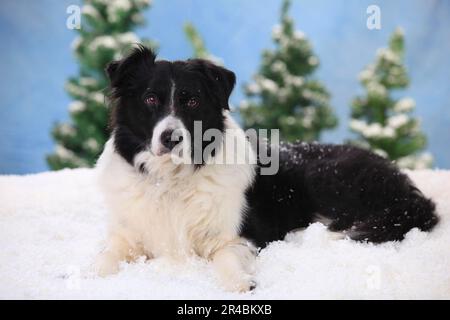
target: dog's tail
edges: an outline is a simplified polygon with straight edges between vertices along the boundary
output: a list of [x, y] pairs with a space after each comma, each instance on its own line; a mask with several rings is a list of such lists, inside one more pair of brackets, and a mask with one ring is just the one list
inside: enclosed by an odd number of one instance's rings
[[368, 216], [362, 221], [355, 223], [351, 230], [347, 231], [351, 239], [362, 241], [368, 241], [376, 243], [398, 240], [402, 240], [407, 232], [414, 228], [417, 228], [423, 231], [429, 231], [440, 221], [435, 212], [435, 205], [432, 200], [425, 197], [415, 186], [411, 185], [410, 191], [404, 198], [395, 198], [392, 206], [380, 212], [375, 213]]

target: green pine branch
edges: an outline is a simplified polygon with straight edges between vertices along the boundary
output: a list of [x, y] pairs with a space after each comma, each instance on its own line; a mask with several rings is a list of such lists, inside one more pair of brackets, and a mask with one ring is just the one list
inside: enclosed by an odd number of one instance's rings
[[188, 22], [184, 24], [184, 31], [187, 38], [192, 48], [193, 52], [193, 58], [206, 59], [220, 65], [224, 62], [219, 58], [213, 55], [209, 52], [203, 39], [200, 34], [192, 23]]

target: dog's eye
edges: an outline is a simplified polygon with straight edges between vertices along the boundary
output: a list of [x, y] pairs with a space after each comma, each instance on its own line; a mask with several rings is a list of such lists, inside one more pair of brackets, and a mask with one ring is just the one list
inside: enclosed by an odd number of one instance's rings
[[197, 98], [193, 97], [191, 97], [187, 102], [187, 106], [190, 108], [194, 108], [198, 106], [199, 104], [199, 102]]
[[154, 106], [158, 105], [159, 101], [158, 97], [154, 94], [151, 94], [145, 98], [144, 101], [146, 105], [150, 106]]

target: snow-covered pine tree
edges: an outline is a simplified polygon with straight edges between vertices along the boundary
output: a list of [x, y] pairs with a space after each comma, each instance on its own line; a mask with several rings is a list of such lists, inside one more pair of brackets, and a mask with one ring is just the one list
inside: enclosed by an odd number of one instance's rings
[[281, 137], [286, 140], [294, 140], [299, 139], [307, 141], [318, 140], [322, 131], [337, 126], [337, 120], [329, 104], [330, 95], [322, 84], [311, 76], [319, 64], [319, 60], [314, 54], [309, 41], [301, 31], [295, 29], [294, 22], [288, 14], [291, 0], [284, 0], [281, 11], [281, 23], [273, 28], [272, 37], [275, 44], [275, 50], [265, 50], [262, 55], [262, 62], [258, 73], [254, 77], [254, 81], [244, 87], [247, 99], [241, 102], [240, 109], [245, 128], [255, 128], [280, 129]]
[[153, 45], [148, 41], [139, 39], [131, 30], [144, 22], [141, 12], [150, 5], [150, 0], [85, 0], [82, 9], [81, 28], [77, 30], [78, 35], [71, 46], [80, 65], [78, 76], [69, 78], [66, 84], [66, 91], [74, 100], [69, 104], [70, 119], [69, 123], [57, 123], [51, 132], [56, 143], [55, 153], [47, 156], [47, 161], [51, 169], [55, 170], [63, 168], [85, 167], [92, 166], [101, 152], [102, 148], [108, 137], [107, 125], [108, 111], [104, 97], [104, 91], [107, 86], [107, 81], [104, 71], [105, 66], [112, 60], [120, 59], [134, 44], [143, 42], [148, 45]]
[[367, 66], [359, 75], [360, 81], [367, 94], [355, 98], [352, 103], [350, 127], [357, 135], [358, 139], [352, 142], [363, 147], [370, 148], [381, 155], [395, 161], [400, 167], [414, 169], [430, 167], [433, 160], [432, 156], [427, 152], [419, 153], [426, 146], [426, 137], [420, 130], [419, 120], [412, 117], [411, 113], [415, 107], [415, 101], [410, 97], [395, 99], [392, 95], [393, 90], [406, 88], [409, 83], [407, 72], [403, 63], [404, 51], [404, 37], [403, 32], [399, 27], [391, 36], [388, 48], [382, 48], [378, 50], [375, 62]]

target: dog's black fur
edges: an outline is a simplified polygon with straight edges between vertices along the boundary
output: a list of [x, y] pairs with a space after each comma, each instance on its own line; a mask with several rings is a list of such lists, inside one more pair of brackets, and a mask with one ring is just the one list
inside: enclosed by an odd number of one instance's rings
[[387, 160], [371, 152], [348, 145], [330, 145], [314, 143], [290, 143], [280, 145], [280, 171], [274, 176], [258, 175], [254, 185], [246, 192], [249, 206], [242, 232], [243, 236], [253, 240], [258, 246], [263, 247], [269, 242], [281, 239], [290, 231], [299, 228], [304, 228], [314, 221], [327, 221], [329, 230], [346, 232], [350, 238], [377, 243], [394, 240], [401, 240], [409, 230], [416, 227], [427, 232], [439, 221], [434, 213], [435, 205], [418, 190], [406, 175]]
[[[307, 227], [311, 223], [318, 220], [327, 220], [329, 230], [346, 232], [351, 239], [365, 240], [377, 243], [387, 241], [403, 239], [406, 232], [415, 227], [425, 231], [429, 230], [438, 222], [433, 202], [425, 197], [403, 173], [387, 160], [368, 151], [345, 145], [333, 145], [295, 143], [280, 145], [280, 171], [275, 175], [258, 175], [246, 194], [248, 206], [242, 214], [245, 216], [241, 232], [243, 236], [262, 248], [269, 242], [282, 239], [291, 230]], [[177, 81], [175, 112], [190, 132], [196, 119], [202, 121], [204, 130], [211, 128], [224, 130], [223, 109], [228, 109], [228, 99], [235, 83], [235, 73], [201, 59], [174, 62], [156, 61], [153, 52], [141, 46], [125, 59], [110, 64], [106, 70], [111, 82], [113, 105], [111, 123], [117, 152], [133, 166], [135, 156], [150, 142], [155, 124], [169, 112], [168, 99], [171, 81]], [[150, 107], [143, 102], [149, 93], [158, 95], [159, 106]], [[187, 97], [195, 96], [200, 101], [198, 108], [188, 109], [185, 104]]]

